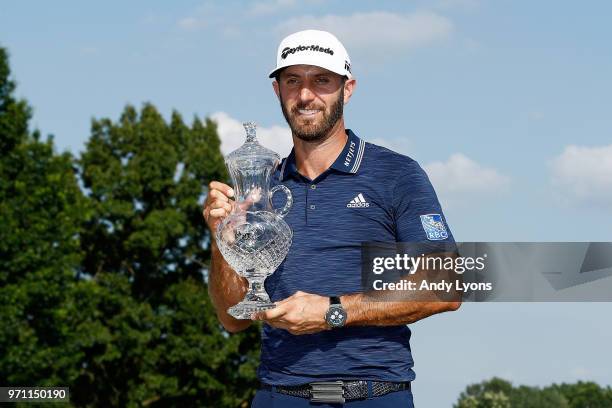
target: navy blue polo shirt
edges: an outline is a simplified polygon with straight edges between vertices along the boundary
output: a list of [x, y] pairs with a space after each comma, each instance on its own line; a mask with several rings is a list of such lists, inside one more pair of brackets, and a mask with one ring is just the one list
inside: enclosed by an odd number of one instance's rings
[[[364, 141], [347, 129], [348, 138], [344, 149], [330, 168], [313, 181], [303, 176], [297, 171], [293, 150], [277, 169], [274, 182], [281, 182], [292, 191], [293, 205], [285, 219], [293, 231], [293, 241], [287, 257], [277, 270], [265, 280], [265, 287], [274, 302], [290, 296], [299, 290], [326, 296], [337, 296], [361, 292], [361, 242], [421, 242], [429, 240], [453, 243], [453, 238], [445, 223], [440, 205], [429, 179], [416, 161], [382, 147]], [[258, 375], [261, 381], [275, 385], [296, 385], [318, 380], [353, 379], [391, 381], [412, 381], [415, 377], [409, 340], [411, 333], [407, 326], [354, 326], [297, 336], [264, 324], [262, 331], [262, 352]], [[274, 196], [275, 207], [283, 206], [284, 198], [282, 193]], [[437, 223], [438, 228], [428, 228], [428, 222]]]

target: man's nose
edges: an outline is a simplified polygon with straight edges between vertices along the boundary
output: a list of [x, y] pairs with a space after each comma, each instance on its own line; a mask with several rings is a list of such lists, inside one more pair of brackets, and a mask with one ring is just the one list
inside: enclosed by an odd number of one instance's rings
[[303, 86], [300, 90], [300, 97], [301, 101], [306, 102], [304, 101], [309, 101], [314, 100], [315, 96], [314, 92], [307, 86]]

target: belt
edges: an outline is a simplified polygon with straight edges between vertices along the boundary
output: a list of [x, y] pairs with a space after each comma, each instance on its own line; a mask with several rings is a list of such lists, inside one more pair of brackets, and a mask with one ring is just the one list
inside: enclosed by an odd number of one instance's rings
[[[273, 391], [292, 396], [310, 399], [312, 402], [333, 403], [343, 403], [350, 400], [365, 399], [369, 396], [376, 397], [399, 391], [411, 390], [411, 382], [391, 382], [369, 381], [362, 380], [356, 381], [339, 381], [331, 381], [315, 382], [294, 386], [273, 386], [268, 384], [262, 383], [260, 387], [264, 390]], [[367, 391], [371, 385], [371, 391]]]

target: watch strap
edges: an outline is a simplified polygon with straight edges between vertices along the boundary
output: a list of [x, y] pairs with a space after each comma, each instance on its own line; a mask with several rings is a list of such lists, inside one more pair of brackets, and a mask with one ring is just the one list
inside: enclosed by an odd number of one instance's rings
[[336, 296], [330, 296], [330, 305], [341, 305], [340, 297]]

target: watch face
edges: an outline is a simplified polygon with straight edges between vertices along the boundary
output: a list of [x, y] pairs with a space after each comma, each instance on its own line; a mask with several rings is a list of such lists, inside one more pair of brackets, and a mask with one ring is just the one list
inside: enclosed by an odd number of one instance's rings
[[328, 324], [332, 327], [341, 327], [345, 325], [347, 315], [345, 310], [341, 307], [331, 306], [328, 311], [326, 315], [326, 320]]

